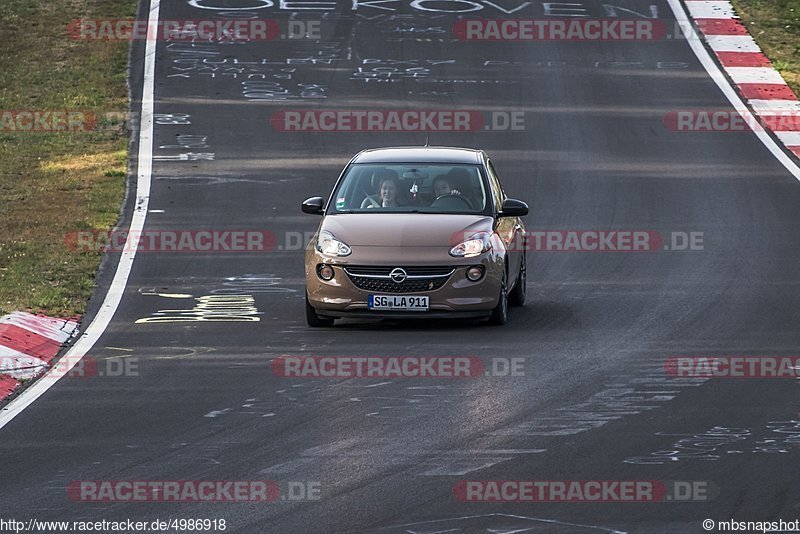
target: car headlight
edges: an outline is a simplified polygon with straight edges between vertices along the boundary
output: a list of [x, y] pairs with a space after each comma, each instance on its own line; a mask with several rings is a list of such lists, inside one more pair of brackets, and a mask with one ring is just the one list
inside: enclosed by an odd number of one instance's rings
[[466, 258], [477, 256], [491, 250], [491, 242], [488, 235], [480, 235], [464, 241], [456, 245], [450, 249], [449, 254], [452, 256]]
[[336, 239], [330, 232], [322, 231], [319, 235], [316, 244], [316, 250], [327, 256], [337, 256], [339, 257], [351, 255], [351, 248], [345, 243]]

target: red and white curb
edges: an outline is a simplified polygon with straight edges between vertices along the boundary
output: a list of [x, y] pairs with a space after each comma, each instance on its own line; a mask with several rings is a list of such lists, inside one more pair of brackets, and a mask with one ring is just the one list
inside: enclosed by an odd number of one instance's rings
[[[764, 127], [773, 132], [783, 145], [800, 158], [800, 120], [791, 120], [800, 116], [800, 102], [783, 78], [763, 53], [739, 18], [730, 2], [722, 0], [685, 0], [690, 15], [724, 70]], [[787, 116], [790, 120], [780, 120]]]
[[0, 402], [10, 395], [20, 384], [20, 380], [32, 379], [44, 372], [63, 345], [76, 333], [78, 322], [22, 312], [15, 312], [0, 318]]

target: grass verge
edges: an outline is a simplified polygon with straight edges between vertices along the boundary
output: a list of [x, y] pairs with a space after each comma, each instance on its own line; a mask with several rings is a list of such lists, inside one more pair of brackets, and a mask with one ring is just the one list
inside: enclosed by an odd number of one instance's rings
[[19, 110], [43, 111], [88, 110], [101, 117], [97, 127], [89, 131], [72, 133], [20, 131], [12, 126], [0, 129], [0, 314], [15, 310], [38, 312], [56, 316], [70, 316], [83, 313], [94, 286], [94, 279], [100, 258], [99, 251], [77, 253], [65, 245], [65, 236], [71, 232], [91, 229], [106, 230], [115, 224], [124, 193], [128, 137], [122, 122], [128, 107], [126, 80], [128, 43], [112, 41], [76, 41], [67, 34], [67, 25], [71, 20], [85, 18], [132, 18], [135, 14], [135, 0], [1, 0], [0, 18], [3, 22], [4, 34], [0, 50], [0, 111]]

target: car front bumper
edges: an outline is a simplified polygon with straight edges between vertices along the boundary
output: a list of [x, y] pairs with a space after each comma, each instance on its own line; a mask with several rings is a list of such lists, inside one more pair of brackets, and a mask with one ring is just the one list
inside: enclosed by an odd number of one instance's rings
[[[366, 254], [354, 247], [351, 255], [345, 258], [330, 258], [322, 255], [311, 245], [306, 252], [306, 289], [310, 305], [321, 315], [333, 317], [347, 317], [412, 319], [458, 317], [484, 317], [490, 314], [498, 303], [504, 268], [503, 261], [490, 251], [480, 256], [456, 261], [445, 252], [427, 247], [401, 249], [393, 248], [382, 251], [377, 250], [385, 247], [362, 247], [371, 249]], [[355, 267], [444, 267], [455, 270], [438, 289], [398, 293], [363, 289], [356, 286], [344, 268]], [[429, 296], [429, 309], [425, 311], [405, 311], [371, 310], [368, 306], [368, 296], [378, 294]], [[473, 265], [481, 265], [485, 268], [484, 276], [475, 283], [466, 278], [466, 270]], [[329, 264], [334, 270], [334, 277], [328, 281], [322, 280], [316, 272], [319, 264]]]

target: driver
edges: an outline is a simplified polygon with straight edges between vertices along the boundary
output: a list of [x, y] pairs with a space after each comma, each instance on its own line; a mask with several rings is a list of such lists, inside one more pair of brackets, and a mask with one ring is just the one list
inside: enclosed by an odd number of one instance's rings
[[432, 185], [432, 189], [434, 194], [435, 200], [443, 196], [450, 195], [461, 196], [461, 192], [456, 189], [452, 188], [450, 183], [446, 176], [440, 176], [435, 178]]

